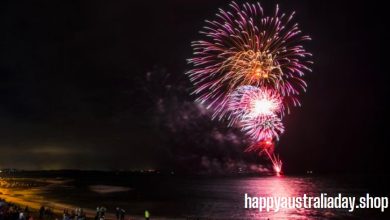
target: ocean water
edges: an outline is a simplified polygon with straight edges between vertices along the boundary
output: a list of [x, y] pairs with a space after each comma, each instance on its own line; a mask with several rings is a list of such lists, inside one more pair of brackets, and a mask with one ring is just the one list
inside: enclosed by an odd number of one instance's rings
[[[303, 194], [318, 196], [322, 193], [326, 193], [330, 196], [334, 196], [340, 193], [347, 196], [364, 196], [367, 192], [374, 196], [389, 196], [387, 177], [363, 176], [354, 175], [346, 176], [284, 176], [254, 177], [190, 177], [143, 175], [103, 174], [79, 174], [75, 176], [71, 176], [52, 178], [33, 178], [34, 180], [46, 184], [30, 185], [34, 190], [34, 195], [43, 198], [50, 206], [50, 202], [67, 204], [93, 210], [98, 206], [106, 206], [109, 212], [114, 212], [116, 206], [123, 208], [130, 214], [141, 215], [146, 208], [155, 216], [183, 219], [189, 218], [196, 219], [310, 219], [388, 219], [388, 210], [383, 213], [377, 209], [359, 209], [349, 213], [347, 209], [283, 209], [277, 212], [272, 211], [268, 212], [244, 208], [244, 197], [245, 193], [251, 196], [303, 196]], [[18, 181], [16, 178], [11, 181]], [[23, 197], [23, 192], [19, 193]]]

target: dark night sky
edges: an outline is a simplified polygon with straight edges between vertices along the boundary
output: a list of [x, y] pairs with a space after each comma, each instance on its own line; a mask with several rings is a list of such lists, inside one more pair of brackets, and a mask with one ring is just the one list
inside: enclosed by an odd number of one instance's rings
[[[211, 19], [219, 7], [227, 8], [227, 1], [171, 0], [167, 1], [38, 1], [10, 1], [1, 3], [0, 24], [0, 168], [57, 169], [61, 168], [104, 169], [159, 168], [162, 159], [155, 147], [162, 145], [158, 132], [152, 128], [149, 99], [138, 87], [137, 79], [156, 66], [163, 67], [172, 73], [182, 76], [189, 67], [185, 59], [191, 56], [190, 42], [199, 38], [198, 30], [202, 27], [204, 18]], [[388, 64], [385, 46], [387, 47], [385, 16], [385, 6], [380, 4], [333, 1], [287, 1], [277, 1], [285, 12], [296, 10], [296, 18], [304, 32], [310, 34], [313, 40], [305, 46], [314, 54], [314, 73], [306, 75], [309, 86], [308, 92], [302, 98], [303, 107], [294, 109], [285, 119], [286, 131], [280, 141], [278, 150], [285, 161], [287, 170], [294, 171], [309, 169], [332, 172], [343, 171], [384, 171], [387, 158], [387, 106]], [[267, 11], [273, 10], [274, 1], [261, 1]]]

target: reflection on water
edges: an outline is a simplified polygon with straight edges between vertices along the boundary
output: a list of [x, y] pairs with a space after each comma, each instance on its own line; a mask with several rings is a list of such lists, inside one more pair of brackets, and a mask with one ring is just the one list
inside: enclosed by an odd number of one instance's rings
[[350, 213], [346, 210], [342, 209], [326, 209], [322, 210], [318, 209], [282, 209], [277, 212], [272, 211], [268, 212], [264, 211], [260, 212], [256, 209], [244, 209], [244, 196], [246, 192], [250, 196], [263, 197], [267, 196], [278, 197], [285, 197], [302, 196], [305, 194], [308, 196], [318, 196], [322, 193], [326, 193], [330, 196], [340, 193], [351, 196], [367, 192], [364, 188], [353, 187], [351, 185], [340, 183], [332, 178], [290, 177], [281, 176], [279, 177], [271, 177], [232, 179], [219, 179], [204, 181], [192, 181], [190, 189], [184, 189], [191, 192], [189, 200], [193, 206], [187, 210], [195, 216], [229, 219], [323, 219], [336, 218], [355, 217], [358, 213]]
[[[29, 206], [36, 207], [44, 201], [52, 201], [54, 206], [59, 209], [71, 206], [80, 206], [92, 211], [97, 206], [103, 205], [113, 212], [115, 207], [119, 206], [126, 209], [128, 213], [137, 215], [147, 209], [155, 216], [167, 216], [181, 219], [187, 217], [201, 217], [224, 219], [317, 219], [340, 218], [362, 216], [368, 216], [361, 212], [350, 213], [346, 210], [336, 210], [328, 209], [324, 210], [306, 209], [283, 209], [277, 212], [260, 212], [255, 209], [244, 209], [244, 198], [245, 192], [250, 196], [260, 196], [287, 197], [308, 195], [318, 196], [322, 193], [326, 193], [330, 196], [340, 193], [350, 196], [368, 192], [364, 186], [359, 185], [357, 181], [345, 182], [339, 178], [301, 177], [236, 177], [214, 178], [144, 177], [127, 178], [127, 177], [92, 179], [88, 176], [81, 179], [76, 179], [65, 181], [53, 181], [46, 179], [13, 179], [11, 185], [28, 181], [30, 185], [22, 187], [3, 187], [7, 180], [3, 179], [3, 186], [0, 186], [0, 197], [7, 196], [15, 201], [22, 202], [29, 202]], [[104, 186], [104, 193], [94, 190], [97, 186]], [[379, 213], [378, 209], [373, 212]], [[116, 189], [127, 189], [118, 191]]]
[[[240, 193], [248, 192], [248, 194], [252, 196], [281, 197], [290, 197], [303, 196], [303, 194], [312, 195], [317, 195], [321, 193], [320, 189], [324, 189], [323, 186], [317, 184], [310, 178], [287, 178], [282, 176], [280, 177], [274, 177], [259, 179], [253, 179], [245, 181], [246, 182], [242, 184], [246, 184], [242, 189], [238, 189], [242, 192]], [[264, 211], [260, 212], [254, 209], [246, 211], [245, 216], [260, 219], [258, 218], [297, 219], [302, 219], [302, 217], [333, 217], [338, 214], [335, 212], [328, 212], [311, 209], [305, 209], [282, 209], [277, 212], [272, 211], [268, 212]], [[328, 190], [323, 192], [329, 192]]]

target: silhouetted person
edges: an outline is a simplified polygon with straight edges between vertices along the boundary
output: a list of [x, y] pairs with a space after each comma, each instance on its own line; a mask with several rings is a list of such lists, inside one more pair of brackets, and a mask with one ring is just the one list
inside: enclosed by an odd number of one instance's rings
[[126, 211], [123, 209], [121, 209], [120, 212], [120, 220], [124, 220], [125, 219], [125, 215]]
[[49, 219], [53, 219], [54, 214], [51, 208], [47, 208], [46, 207], [45, 214]]
[[22, 211], [20, 212], [19, 213], [18, 219], [21, 220], [26, 220], [25, 215]]
[[99, 213], [99, 218], [97, 219], [104, 220], [105, 218], [106, 208], [102, 206], [101, 208], [100, 206]]
[[119, 220], [120, 218], [120, 213], [121, 215], [120, 210], [120, 208], [118, 207], [116, 207], [116, 214], [115, 212], [116, 216], [116, 219]]
[[41, 207], [39, 210], [39, 219], [43, 219], [45, 214], [45, 208], [46, 207], [42, 206]]
[[100, 207], [97, 207], [96, 209], [96, 213], [95, 220], [99, 220], [100, 216]]
[[64, 209], [63, 214], [63, 220], [69, 220], [69, 213], [68, 209]]
[[145, 210], [145, 220], [149, 220], [150, 218], [150, 214], [148, 210]]
[[27, 216], [29, 213], [29, 208], [30, 207], [26, 206], [24, 212]]

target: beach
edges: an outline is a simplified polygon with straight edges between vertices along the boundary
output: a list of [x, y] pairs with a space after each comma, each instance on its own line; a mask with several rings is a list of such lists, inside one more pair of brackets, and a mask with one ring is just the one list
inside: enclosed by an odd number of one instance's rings
[[106, 219], [116, 219], [115, 214], [116, 206], [126, 210], [126, 219], [143, 219], [144, 210], [149, 210], [154, 219], [263, 219], [306, 218], [311, 219], [350, 218], [380, 215], [379, 210], [357, 210], [352, 213], [342, 209], [328, 209], [324, 210], [310, 209], [289, 209], [276, 212], [259, 212], [255, 210], [244, 209], [243, 197], [245, 193], [253, 195], [271, 196], [282, 195], [286, 196], [301, 195], [316, 195], [325, 192], [331, 195], [342, 193], [348, 195], [362, 195], [367, 192], [375, 193], [375, 189], [380, 190], [381, 188], [369, 186], [364, 182], [356, 184], [359, 177], [336, 177], [332, 178], [312, 176], [228, 177], [186, 177], [143, 175], [137, 176], [122, 174], [101, 174], [101, 178], [87, 174], [62, 177], [20, 178], [1, 178], [0, 197], [8, 201], [37, 210], [42, 206], [50, 207], [56, 214], [61, 215], [64, 209], [74, 210], [82, 207], [88, 218], [93, 218], [96, 214], [96, 207], [107, 207]]

